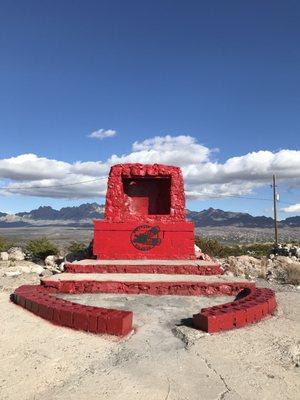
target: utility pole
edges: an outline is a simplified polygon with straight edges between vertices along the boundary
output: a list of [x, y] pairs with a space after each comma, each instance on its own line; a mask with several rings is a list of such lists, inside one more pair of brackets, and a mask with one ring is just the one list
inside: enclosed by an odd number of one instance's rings
[[277, 215], [277, 204], [278, 196], [276, 192], [276, 178], [274, 173], [273, 176], [273, 182], [272, 186], [273, 190], [273, 201], [274, 219], [274, 229], [275, 237], [274, 235], [275, 241], [274, 239], [275, 248], [279, 247], [278, 246], [278, 234]]

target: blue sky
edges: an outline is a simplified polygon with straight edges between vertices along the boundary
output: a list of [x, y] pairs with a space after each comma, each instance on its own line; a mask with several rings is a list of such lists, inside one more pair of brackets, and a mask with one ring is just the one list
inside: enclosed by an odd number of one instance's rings
[[[275, 154], [283, 150], [299, 150], [300, 104], [300, 28], [299, 24], [300, 4], [296, 1], [216, 1], [212, 2], [196, 1], [55, 1], [3, 1], [1, 2], [0, 25], [1, 58], [0, 63], [0, 178], [1, 186], [65, 182], [62, 177], [48, 177], [55, 180], [41, 182], [40, 177], [24, 176], [16, 180], [13, 169], [15, 157], [30, 153], [42, 158], [69, 163], [107, 161], [114, 154], [118, 156], [131, 154], [133, 142], [143, 143], [148, 138], [185, 135], [211, 151], [208, 162], [224, 165], [228, 159], [264, 150]], [[234, 193], [250, 197], [268, 198], [272, 195], [265, 176], [253, 178], [261, 184], [249, 186], [251, 170], [246, 178], [233, 178], [233, 185], [249, 183], [243, 192], [235, 191], [226, 199], [226, 190], [220, 199], [196, 197], [187, 204], [193, 209], [214, 207], [267, 215], [272, 214], [272, 204], [266, 201], [232, 198]], [[66, 198], [57, 195], [41, 196], [27, 189], [27, 194], [2, 190], [0, 197], [0, 211], [21, 211], [47, 204], [58, 207], [93, 201], [104, 202], [97, 195], [90, 197], [69, 194]], [[292, 204], [300, 203], [299, 181], [293, 174], [298, 167], [300, 154], [295, 152], [284, 156], [294, 162], [287, 167], [271, 162], [277, 174], [290, 169], [291, 175], [285, 174], [279, 184], [282, 200]], [[117, 134], [102, 140], [92, 139], [87, 136], [98, 129], [115, 130]], [[1, 160], [10, 160], [10, 173], [1, 174]], [[70, 175], [73, 181], [86, 180], [89, 175]], [[198, 181], [197, 193], [212, 182]], [[36, 161], [28, 160], [24, 165], [24, 171], [29, 164]], [[297, 213], [282, 213], [282, 217], [293, 215]], [[193, 175], [191, 186], [197, 184]], [[185, 161], [181, 166], [190, 170]], [[231, 184], [226, 177], [226, 186]]]

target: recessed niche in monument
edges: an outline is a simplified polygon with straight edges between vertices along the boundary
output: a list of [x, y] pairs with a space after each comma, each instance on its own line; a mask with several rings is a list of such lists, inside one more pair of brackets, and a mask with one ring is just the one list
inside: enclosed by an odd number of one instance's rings
[[138, 213], [141, 215], [166, 215], [170, 214], [171, 204], [171, 198], [170, 194], [171, 188], [171, 177], [145, 177], [141, 178], [122, 178], [123, 189], [125, 197], [125, 203], [129, 209], [129, 212]]

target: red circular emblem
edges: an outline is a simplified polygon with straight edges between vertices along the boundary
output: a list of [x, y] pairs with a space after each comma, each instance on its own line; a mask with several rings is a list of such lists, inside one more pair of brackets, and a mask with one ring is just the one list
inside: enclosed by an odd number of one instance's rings
[[159, 238], [160, 228], [156, 226], [152, 227], [148, 225], [140, 225], [133, 230], [131, 234], [131, 242], [135, 248], [142, 251], [146, 251], [150, 250], [161, 243], [161, 239]]

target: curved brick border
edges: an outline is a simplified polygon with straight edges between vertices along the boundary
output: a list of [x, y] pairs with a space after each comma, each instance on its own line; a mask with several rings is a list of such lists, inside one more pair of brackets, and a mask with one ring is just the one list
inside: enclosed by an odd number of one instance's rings
[[209, 266], [185, 265], [104, 265], [86, 264], [86, 265], [71, 263], [66, 263], [65, 268], [65, 272], [74, 273], [132, 273], [163, 274], [168, 274], [199, 275], [221, 275], [225, 273], [221, 265]]
[[250, 288], [247, 292], [246, 296], [235, 300], [235, 301], [217, 306], [201, 309], [200, 313], [193, 315], [193, 323], [195, 327], [210, 333], [242, 327], [251, 323], [257, 322], [269, 314], [272, 314], [276, 309], [277, 305], [274, 291], [270, 289], [260, 288]]
[[54, 297], [57, 290], [36, 285], [24, 285], [16, 289], [11, 296], [11, 300], [15, 303], [43, 318], [55, 324], [72, 328], [78, 330], [88, 331], [94, 333], [105, 333], [113, 335], [123, 336], [129, 334], [132, 330], [133, 313], [128, 311], [123, 311], [82, 305]]
[[135, 282], [93, 281], [48, 281], [43, 281], [41, 285], [24, 285], [18, 288], [11, 296], [12, 301], [39, 316], [55, 324], [96, 333], [104, 333], [123, 336], [131, 332], [132, 326], [133, 312], [123, 311], [82, 305], [54, 297], [56, 293], [95, 293], [99, 292], [114, 293], [162, 295], [219, 295], [223, 294], [232, 295], [238, 295], [236, 300], [222, 305], [201, 309], [200, 313], [193, 315], [193, 323], [196, 328], [212, 333], [244, 326], [251, 323], [257, 322], [267, 315], [273, 313], [277, 307], [274, 290], [257, 288], [254, 283], [248, 282]]

